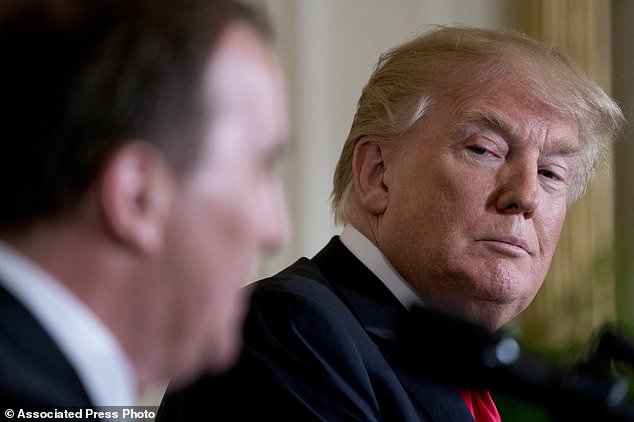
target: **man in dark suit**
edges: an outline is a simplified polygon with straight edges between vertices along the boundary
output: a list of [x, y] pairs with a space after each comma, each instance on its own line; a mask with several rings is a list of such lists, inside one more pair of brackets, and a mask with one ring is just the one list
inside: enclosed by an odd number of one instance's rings
[[269, 28], [257, 11], [235, 0], [194, 0], [183, 2], [156, 0], [8, 0], [0, 8], [0, 92], [3, 149], [0, 158], [0, 181], [5, 200], [0, 208], [0, 408], [40, 410], [68, 406], [128, 406], [137, 404], [138, 395], [171, 379], [182, 384], [204, 372], [224, 370], [238, 358], [240, 329], [246, 310], [246, 295], [239, 290], [253, 275], [263, 252], [278, 247], [287, 235], [281, 188], [273, 170], [286, 138], [286, 107], [279, 63], [271, 47]]
[[[215, 420], [328, 421], [500, 421], [500, 417], [488, 391], [443, 382], [410, 365], [398, 337], [399, 322], [415, 304], [439, 311], [493, 332], [526, 308], [544, 281], [568, 208], [580, 197], [594, 166], [601, 144], [618, 130], [623, 118], [618, 106], [563, 55], [520, 34], [477, 28], [438, 28], [384, 54], [363, 92], [334, 177], [333, 206], [337, 220], [346, 228], [312, 259], [303, 258], [282, 272], [253, 286], [252, 304], [244, 332], [244, 350], [238, 366], [225, 376], [204, 378], [183, 391], [165, 397], [158, 421], [188, 421], [208, 408], [226, 416]], [[418, 362], [429, 361], [424, 349], [435, 349], [437, 338], [421, 330]]]

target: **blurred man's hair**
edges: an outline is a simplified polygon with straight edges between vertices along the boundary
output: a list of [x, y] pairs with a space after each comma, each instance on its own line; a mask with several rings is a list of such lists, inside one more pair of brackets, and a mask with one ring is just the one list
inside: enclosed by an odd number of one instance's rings
[[202, 77], [216, 44], [224, 29], [234, 21], [247, 22], [265, 41], [271, 37], [269, 25], [259, 10], [235, 0], [5, 0], [0, 7], [0, 99], [2, 146], [0, 162], [3, 204], [0, 208], [0, 228], [17, 230], [43, 218], [54, 218], [72, 209], [96, 178], [109, 156], [125, 141], [142, 140], [152, 143], [162, 150], [173, 167], [182, 173], [191, 167], [197, 155], [202, 132], [209, 120], [210, 106], [203, 101]]

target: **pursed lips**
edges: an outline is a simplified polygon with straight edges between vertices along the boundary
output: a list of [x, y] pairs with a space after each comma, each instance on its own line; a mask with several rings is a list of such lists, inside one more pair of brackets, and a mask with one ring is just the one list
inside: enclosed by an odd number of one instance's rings
[[496, 242], [502, 244], [508, 245], [522, 250], [530, 255], [532, 253], [527, 241], [524, 238], [515, 236], [508, 236], [487, 236], [480, 239], [480, 241], [491, 242]]

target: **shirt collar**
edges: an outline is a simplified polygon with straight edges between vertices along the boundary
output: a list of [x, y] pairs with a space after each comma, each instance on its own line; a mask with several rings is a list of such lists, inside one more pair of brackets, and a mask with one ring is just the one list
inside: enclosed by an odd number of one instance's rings
[[340, 236], [340, 240], [353, 255], [358, 259], [385, 285], [404, 306], [408, 309], [415, 305], [423, 306], [423, 302], [408, 283], [402, 278], [392, 266], [375, 244], [373, 243], [352, 225], [347, 224]]
[[25, 306], [45, 329], [76, 371], [93, 404], [97, 406], [129, 406], [137, 404], [136, 389], [132, 367], [116, 338], [96, 316], [71, 292], [44, 270], [9, 246], [0, 241], [0, 284]]

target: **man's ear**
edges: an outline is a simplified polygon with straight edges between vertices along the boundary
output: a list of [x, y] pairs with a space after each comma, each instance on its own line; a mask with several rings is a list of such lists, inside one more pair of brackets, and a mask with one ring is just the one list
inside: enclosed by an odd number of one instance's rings
[[99, 196], [104, 219], [112, 235], [123, 244], [141, 253], [150, 253], [160, 248], [163, 242], [164, 230], [170, 204], [172, 182], [170, 169], [162, 152], [152, 145], [141, 141], [127, 142], [115, 151], [107, 162], [102, 172]]
[[385, 183], [388, 148], [383, 144], [369, 137], [362, 137], [357, 143], [353, 157], [353, 169], [355, 188], [358, 199], [363, 208], [375, 215], [379, 215], [384, 213], [387, 206], [388, 196], [389, 192], [388, 187]]

